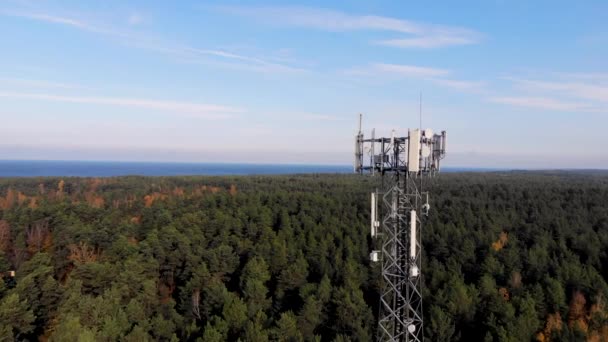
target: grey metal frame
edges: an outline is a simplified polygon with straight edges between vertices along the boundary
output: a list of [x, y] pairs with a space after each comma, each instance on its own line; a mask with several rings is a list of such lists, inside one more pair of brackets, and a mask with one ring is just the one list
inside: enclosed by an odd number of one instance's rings
[[[420, 247], [421, 221], [417, 216], [418, 227], [415, 239], [417, 247], [415, 259], [411, 259], [409, 253], [410, 229], [410, 211], [415, 210], [419, 212], [422, 200], [422, 195], [418, 190], [418, 186], [415, 179], [404, 174], [401, 179], [397, 179], [387, 184], [388, 188], [383, 194], [383, 201], [386, 214], [382, 220], [382, 229], [380, 238], [382, 249], [381, 255], [383, 286], [380, 301], [377, 341], [423, 341], [423, 333], [421, 276], [411, 276], [410, 271], [413, 265], [421, 270], [421, 251]], [[412, 325], [416, 328], [412, 333], [407, 329]]]
[[[377, 337], [377, 341], [424, 341], [422, 287], [422, 255], [421, 251], [422, 223], [419, 216], [425, 212], [424, 204], [428, 206], [428, 192], [422, 192], [423, 180], [433, 176], [439, 170], [439, 161], [445, 155], [445, 132], [432, 137], [433, 154], [429, 159], [420, 159], [427, 165], [418, 172], [409, 172], [407, 163], [409, 137], [376, 138], [373, 130], [371, 139], [364, 139], [359, 121], [359, 132], [356, 137], [355, 156], [355, 172], [361, 173], [380, 174], [382, 178], [382, 189], [376, 193], [381, 196], [385, 214], [375, 242], [381, 247], [382, 286], [380, 297]], [[410, 237], [410, 214], [413, 209], [416, 213], [416, 236]], [[363, 155], [365, 143], [370, 144], [371, 155], [368, 166]], [[410, 244], [411, 238], [415, 239], [416, 250], [414, 259], [410, 257]], [[380, 145], [379, 155], [374, 151], [376, 143]], [[417, 274], [411, 272], [413, 267], [417, 267]]]

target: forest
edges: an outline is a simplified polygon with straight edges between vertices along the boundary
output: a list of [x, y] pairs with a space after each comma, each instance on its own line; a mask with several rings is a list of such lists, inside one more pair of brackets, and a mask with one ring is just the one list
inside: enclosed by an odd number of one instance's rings
[[[0, 178], [0, 341], [372, 341], [376, 335], [380, 266], [368, 260], [372, 242], [369, 232], [370, 191], [377, 185], [378, 178], [354, 175], [313, 174], [309, 175], [79, 178]], [[431, 211], [422, 228], [425, 337], [428, 341], [608, 341], [608, 173], [594, 172], [513, 172], [443, 173], [430, 183]]]

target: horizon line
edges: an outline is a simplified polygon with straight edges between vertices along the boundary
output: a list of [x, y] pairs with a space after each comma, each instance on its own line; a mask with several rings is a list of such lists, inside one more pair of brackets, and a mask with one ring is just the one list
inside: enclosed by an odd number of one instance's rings
[[[217, 161], [213, 162], [205, 161], [169, 161], [147, 160], [134, 161], [118, 160], [108, 160], [66, 159], [0, 159], [0, 163], [9, 162], [37, 162], [50, 163], [54, 162], [61, 163], [105, 163], [128, 164], [155, 164], [210, 165], [235, 165], [270, 166], [292, 166], [331, 167], [345, 167], [352, 168], [352, 165], [346, 164], [303, 163], [292, 163], [270, 162], [263, 163], [241, 162], [229, 162]], [[441, 169], [446, 170], [483, 171], [608, 171], [608, 168], [585, 168], [563, 167], [554, 168], [532, 167], [504, 167], [470, 166], [450, 166], [441, 167]]]

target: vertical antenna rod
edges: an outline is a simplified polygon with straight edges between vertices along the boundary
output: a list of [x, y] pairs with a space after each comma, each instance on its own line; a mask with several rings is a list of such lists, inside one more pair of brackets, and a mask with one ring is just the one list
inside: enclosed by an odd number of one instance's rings
[[419, 106], [419, 129], [422, 130], [422, 91], [420, 91]]
[[360, 134], [362, 134], [362, 115], [360, 112], [359, 117], [359, 124], [358, 129], [359, 127], [358, 132]]

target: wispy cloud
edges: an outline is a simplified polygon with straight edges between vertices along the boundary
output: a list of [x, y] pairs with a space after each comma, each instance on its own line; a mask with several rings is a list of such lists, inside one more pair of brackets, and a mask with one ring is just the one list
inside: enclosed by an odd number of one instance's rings
[[235, 6], [223, 6], [218, 9], [227, 13], [253, 18], [262, 22], [276, 25], [307, 28], [338, 32], [349, 31], [382, 31], [407, 35], [401, 38], [380, 40], [374, 43], [390, 46], [408, 48], [436, 48], [449, 46], [474, 44], [480, 42], [483, 35], [475, 30], [459, 27], [423, 23], [401, 19], [372, 15], [354, 15], [328, 9], [305, 7], [257, 7]]
[[359, 76], [371, 78], [382, 81], [386, 80], [415, 79], [430, 82], [439, 86], [454, 89], [463, 92], [480, 92], [485, 91], [486, 86], [485, 82], [477, 81], [473, 81], [457, 80], [448, 78], [452, 73], [447, 69], [424, 66], [397, 64], [377, 63], [373, 63], [367, 66], [352, 68], [344, 71], [343, 73], [349, 76]]
[[391, 39], [376, 42], [381, 45], [404, 48], [437, 48], [445, 46], [458, 45], [465, 45], [474, 44], [478, 42], [474, 37], [464, 35], [462, 36], [450, 34], [451, 35], [433, 35], [417, 37], [413, 38]]
[[431, 80], [432, 82], [442, 86], [458, 90], [465, 91], [484, 91], [486, 87], [486, 83], [481, 81], [467, 81], [447, 79], [440, 79], [436, 78]]
[[516, 77], [503, 77], [512, 83], [515, 92], [525, 92], [525, 95], [521, 95], [491, 98], [490, 101], [526, 107], [551, 110], [589, 112], [608, 112], [608, 79], [604, 73], [548, 73], [542, 80]]
[[594, 73], [590, 72], [583, 73], [579, 72], [555, 72], [554, 75], [558, 77], [571, 79], [574, 80], [582, 80], [596, 82], [608, 82], [608, 73], [602, 72], [598, 72]]
[[508, 97], [491, 97], [487, 100], [491, 102], [538, 109], [562, 111], [573, 111], [594, 112], [598, 109], [584, 103], [571, 102], [545, 97], [537, 97], [515, 96], [510, 96]]
[[244, 111], [243, 109], [234, 107], [219, 105], [172, 101], [165, 101], [136, 98], [110, 97], [69, 96], [52, 94], [36, 93], [0, 92], [0, 98], [22, 99], [48, 101], [68, 103], [93, 104], [100, 105], [119, 106], [140, 108], [163, 111], [174, 114], [187, 114], [194, 117], [206, 119], [225, 119], [230, 117], [235, 113], [239, 113]]
[[408, 77], [429, 77], [444, 76], [450, 73], [448, 70], [435, 68], [408, 65], [392, 64], [378, 63], [372, 65], [372, 68], [378, 70], [382, 72], [386, 72]]
[[[199, 49], [188, 47], [175, 46], [165, 51], [174, 55], [184, 62], [196, 64], [209, 64], [239, 70], [244, 70], [258, 72], [293, 73], [304, 73], [309, 71], [306, 69], [292, 66], [280, 63], [267, 61], [259, 58], [247, 56], [226, 51], [221, 50]], [[215, 57], [219, 57], [219, 60], [211, 60], [200, 58], [206, 56]]]
[[321, 121], [348, 121], [345, 118], [332, 115], [316, 114], [302, 114], [298, 116], [304, 120]]
[[86, 31], [100, 34], [109, 35], [120, 37], [129, 37], [130, 34], [99, 26], [82, 19], [40, 12], [2, 11], [0, 14], [8, 16], [23, 18], [54, 24], [62, 25]]
[[291, 124], [296, 121], [302, 123], [310, 121], [337, 122], [348, 121], [352, 121], [352, 118], [345, 118], [344, 116], [337, 114], [327, 113], [302, 112], [285, 110], [271, 110], [269, 111], [264, 111], [259, 113], [260, 116], [265, 118], [276, 124], [279, 120], [280, 121]]
[[138, 13], [134, 13], [130, 14], [127, 20], [127, 22], [131, 25], [138, 25], [143, 23], [144, 21], [144, 17]]
[[367, 66], [354, 68], [345, 71], [346, 74], [360, 76], [369, 76], [392, 75], [393, 77], [422, 78], [434, 77], [447, 75], [451, 72], [445, 69], [436, 68], [411, 65], [398, 64], [374, 63]]
[[604, 85], [593, 83], [587, 83], [579, 81], [570, 81], [566, 80], [556, 81], [543, 81], [511, 78], [511, 80], [519, 86], [528, 90], [537, 91], [544, 91], [553, 92], [568, 96], [597, 101], [608, 102], [608, 83]]
[[[160, 38], [146, 35], [125, 29], [121, 30], [106, 27], [86, 19], [72, 16], [54, 14], [42, 12], [2, 11], [0, 14], [34, 20], [51, 24], [66, 26], [88, 32], [117, 38], [120, 43], [129, 47], [149, 50], [171, 56], [182, 62], [197, 64], [211, 64], [235, 69], [259, 72], [274, 72], [278, 73], [307, 71], [305, 69], [277, 62], [271, 62], [263, 58], [248, 56], [218, 49], [200, 49]], [[144, 21], [140, 14], [131, 14], [128, 18], [128, 22], [132, 27]]]
[[74, 84], [55, 82], [43, 80], [37, 80], [17, 78], [0, 77], [0, 84], [4, 83], [5, 84], [31, 87], [48, 88], [72, 89], [83, 88], [82, 86]]

